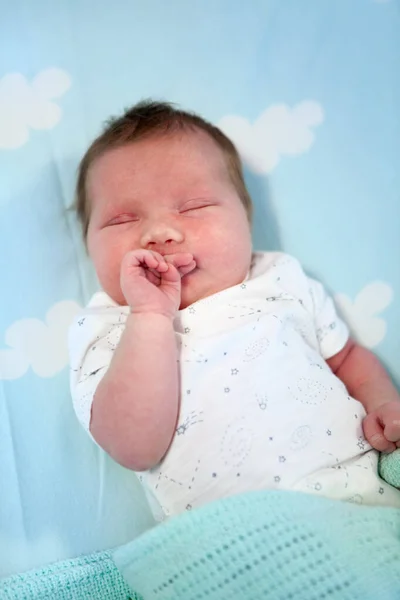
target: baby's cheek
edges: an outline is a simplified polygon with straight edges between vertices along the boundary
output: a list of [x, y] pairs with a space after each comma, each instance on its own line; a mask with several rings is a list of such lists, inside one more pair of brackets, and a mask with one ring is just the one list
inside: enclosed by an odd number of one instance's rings
[[225, 223], [207, 223], [203, 223], [201, 227], [195, 233], [194, 237], [197, 248], [201, 248], [205, 254], [212, 255], [221, 254], [226, 247], [226, 245], [229, 241], [229, 232]]
[[123, 256], [115, 256], [108, 254], [103, 259], [98, 269], [96, 269], [100, 283], [104, 291], [114, 300], [120, 304], [124, 304], [125, 302], [120, 285], [120, 279], [121, 265]]

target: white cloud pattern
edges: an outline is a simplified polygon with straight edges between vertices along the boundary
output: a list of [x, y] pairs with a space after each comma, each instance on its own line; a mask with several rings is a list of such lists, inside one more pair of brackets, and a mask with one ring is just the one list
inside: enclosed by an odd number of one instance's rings
[[372, 348], [376, 346], [384, 339], [387, 329], [386, 321], [380, 315], [391, 303], [393, 299], [393, 290], [387, 283], [379, 281], [375, 281], [366, 285], [357, 295], [353, 301], [347, 296], [343, 294], [337, 294], [335, 297], [336, 302], [357, 341], [368, 348]]
[[0, 380], [12, 380], [22, 377], [31, 367], [35, 374], [45, 378], [52, 377], [63, 369], [68, 363], [68, 350], [67, 337], [69, 325], [81, 308], [75, 301], [62, 301], [53, 305], [48, 312], [44, 322], [34, 318], [21, 319], [12, 324], [5, 332], [5, 344], [10, 348], [0, 350]]
[[59, 106], [52, 100], [61, 96], [68, 90], [71, 84], [71, 79], [66, 71], [56, 68], [49, 68], [38, 73], [30, 84], [21, 73], [8, 73], [0, 81], [0, 149], [15, 149], [21, 147], [29, 140], [30, 128], [37, 130], [43, 129], [48, 130], [53, 128], [60, 120], [62, 112]]
[[291, 156], [299, 155], [308, 151], [314, 143], [315, 137], [313, 129], [324, 121], [324, 112], [320, 104], [314, 101], [304, 101], [291, 108], [285, 104], [275, 104], [266, 109], [256, 120], [253, 124], [243, 117], [235, 115], [223, 117], [217, 125], [230, 137], [237, 147], [243, 159], [253, 171], [259, 174], [267, 174], [275, 168], [284, 155]]

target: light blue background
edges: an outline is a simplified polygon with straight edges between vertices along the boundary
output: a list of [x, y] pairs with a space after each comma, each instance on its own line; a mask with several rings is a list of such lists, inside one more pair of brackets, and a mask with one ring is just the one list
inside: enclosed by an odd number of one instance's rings
[[[253, 0], [247, 5], [239, 0], [165, 1], [47, 0], [0, 0], [0, 78], [17, 71], [31, 81], [40, 71], [53, 67], [65, 70], [72, 80], [71, 87], [57, 102], [64, 114], [53, 130], [31, 131], [29, 141], [18, 149], [0, 149], [0, 271], [1, 275], [0, 348], [5, 350], [4, 333], [14, 321], [31, 316], [43, 320], [52, 304], [69, 299], [85, 304], [96, 285], [73, 218], [65, 210], [72, 202], [76, 168], [80, 157], [107, 117], [145, 97], [171, 100], [214, 121], [233, 113], [254, 121], [269, 105], [280, 102], [293, 106], [307, 99], [320, 103], [326, 118], [315, 130], [316, 139], [309, 152], [293, 157], [284, 157], [268, 177], [253, 174], [247, 167], [246, 176], [256, 207], [255, 243], [258, 248], [279, 248], [293, 254], [331, 290], [353, 297], [368, 283], [381, 279], [393, 288], [394, 300], [384, 313], [389, 332], [376, 350], [400, 382], [400, 267], [400, 0]], [[59, 559], [123, 543], [152, 523], [134, 477], [95, 449], [76, 423], [69, 396], [67, 368], [52, 378], [41, 378], [31, 371], [17, 380], [0, 380], [0, 576]]]

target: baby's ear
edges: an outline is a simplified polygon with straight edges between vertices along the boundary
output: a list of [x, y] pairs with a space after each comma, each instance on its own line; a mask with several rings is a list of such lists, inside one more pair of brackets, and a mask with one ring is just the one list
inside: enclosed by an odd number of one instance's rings
[[380, 477], [385, 481], [394, 487], [400, 489], [400, 448], [389, 454], [380, 454], [378, 469]]

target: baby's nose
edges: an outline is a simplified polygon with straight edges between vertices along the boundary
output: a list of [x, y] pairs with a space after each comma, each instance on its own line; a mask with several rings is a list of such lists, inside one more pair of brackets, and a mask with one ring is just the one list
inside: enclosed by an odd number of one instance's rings
[[142, 241], [142, 247], [154, 246], [163, 244], [174, 243], [181, 243], [184, 238], [183, 232], [178, 228], [167, 224], [157, 223], [149, 226], [143, 233], [141, 243]]

